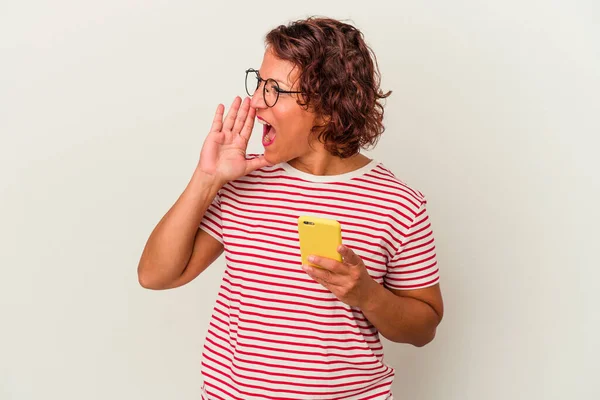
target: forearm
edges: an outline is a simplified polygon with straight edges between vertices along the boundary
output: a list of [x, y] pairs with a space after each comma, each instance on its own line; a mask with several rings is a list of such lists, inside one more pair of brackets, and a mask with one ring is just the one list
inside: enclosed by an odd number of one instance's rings
[[156, 282], [161, 281], [169, 281], [181, 275], [188, 262], [192, 252], [195, 238], [199, 225], [205, 213], [222, 185], [210, 177], [196, 170], [186, 188], [176, 202], [155, 227], [148, 240], [142, 254], [138, 268], [138, 274], [141, 280]]
[[402, 343], [409, 343], [419, 347], [423, 346], [433, 340], [438, 325], [441, 319], [432, 306], [422, 301], [409, 297], [404, 297], [396, 295], [373, 280], [373, 284], [367, 300], [361, 309], [366, 318], [377, 328], [380, 333], [390, 341]]

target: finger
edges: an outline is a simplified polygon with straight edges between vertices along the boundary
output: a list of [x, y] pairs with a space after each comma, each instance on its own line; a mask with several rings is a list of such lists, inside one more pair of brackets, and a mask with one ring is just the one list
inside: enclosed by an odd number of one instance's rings
[[362, 262], [362, 260], [353, 250], [346, 246], [342, 245], [340, 245], [337, 249], [338, 253], [342, 256], [343, 263], [349, 265], [360, 265]]
[[335, 285], [333, 285], [321, 279], [317, 278], [313, 278], [314, 281], [318, 283], [331, 292], [335, 291], [334, 290]]
[[256, 114], [256, 109], [252, 107], [250, 107], [243, 127], [240, 133], [240, 137], [241, 136], [248, 142], [252, 132], [254, 126]]
[[223, 130], [231, 131], [234, 125], [241, 102], [241, 98], [238, 96], [236, 96], [228, 112], [223, 125]]
[[224, 105], [220, 104], [219, 104], [216, 111], [210, 131], [213, 132], [220, 132], [222, 128], [223, 123]]
[[329, 272], [334, 274], [343, 275], [347, 273], [347, 266], [334, 259], [313, 255], [309, 255], [308, 261], [316, 265]]
[[239, 109], [232, 131], [235, 134], [239, 134], [245, 123], [249, 110], [249, 106], [250, 102], [249, 98], [245, 98], [242, 103]]
[[252, 172], [265, 166], [271, 166], [271, 164], [265, 159], [264, 155], [260, 156], [246, 161], [246, 175]]
[[329, 285], [330, 286], [340, 286], [341, 284], [339, 277], [329, 271], [324, 269], [316, 268], [303, 264], [302, 269], [312, 278], [325, 286]]

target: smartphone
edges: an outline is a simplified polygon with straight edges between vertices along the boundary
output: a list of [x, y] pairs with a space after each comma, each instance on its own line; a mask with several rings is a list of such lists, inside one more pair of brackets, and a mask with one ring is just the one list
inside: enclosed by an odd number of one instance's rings
[[316, 255], [329, 258], [342, 262], [342, 257], [337, 251], [338, 246], [342, 244], [341, 224], [336, 220], [305, 215], [298, 218], [298, 229], [302, 262], [304, 264], [319, 267], [308, 261], [308, 255]]

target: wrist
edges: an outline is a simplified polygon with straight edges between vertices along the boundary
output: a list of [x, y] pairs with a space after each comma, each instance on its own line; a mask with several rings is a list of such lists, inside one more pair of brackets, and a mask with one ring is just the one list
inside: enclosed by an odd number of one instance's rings
[[210, 189], [216, 192], [226, 183], [221, 181], [214, 175], [202, 171], [199, 167], [195, 169], [189, 185], [199, 186], [205, 189]]
[[365, 295], [364, 295], [359, 308], [364, 312], [373, 312], [378, 309], [381, 302], [384, 301], [385, 292], [386, 292], [385, 288], [376, 281], [371, 277], [369, 275], [368, 280], [365, 284], [366, 287], [364, 291]]

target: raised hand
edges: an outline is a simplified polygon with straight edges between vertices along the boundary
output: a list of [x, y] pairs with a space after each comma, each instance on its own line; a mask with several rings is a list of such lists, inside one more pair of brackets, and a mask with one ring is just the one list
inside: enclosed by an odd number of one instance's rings
[[246, 98], [242, 103], [241, 97], [236, 97], [233, 102], [224, 120], [224, 108], [223, 104], [218, 105], [210, 131], [203, 144], [198, 165], [199, 170], [213, 177], [223, 184], [229, 181], [234, 180], [264, 166], [270, 165], [263, 156], [250, 160], [246, 160], [246, 150], [254, 125], [256, 110], [250, 107], [250, 99]]

